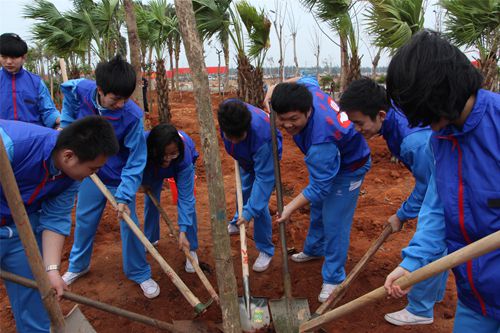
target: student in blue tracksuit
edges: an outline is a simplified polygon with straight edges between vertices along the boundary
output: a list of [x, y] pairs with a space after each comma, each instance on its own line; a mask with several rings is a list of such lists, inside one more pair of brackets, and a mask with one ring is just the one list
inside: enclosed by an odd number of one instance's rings
[[[73, 124], [61, 132], [36, 125], [7, 120], [0, 120], [0, 134], [15, 176], [32, 228], [40, 246], [49, 281], [59, 297], [67, 288], [59, 273], [59, 268], [65, 237], [69, 235], [71, 227], [71, 213], [80, 181], [99, 169], [109, 157], [118, 151], [118, 144], [112, 128], [107, 121], [99, 117], [88, 117]], [[50, 332], [50, 321], [38, 291], [12, 282], [4, 281], [16, 323], [17, 332]], [[1, 186], [0, 187], [0, 269], [28, 278], [33, 278], [18, 232]]]
[[16, 34], [12, 33], [0, 34], [0, 64], [2, 68], [0, 70], [0, 119], [15, 120], [32, 123], [52, 128], [58, 128], [60, 121], [60, 113], [56, 108], [44, 83], [39, 76], [29, 72], [23, 68], [28, 50], [27, 44]]
[[[434, 160], [432, 154], [428, 148], [429, 139], [432, 132], [429, 127], [418, 127], [410, 128], [407, 120], [403, 113], [388, 103], [385, 88], [368, 78], [362, 78], [351, 83], [343, 93], [339, 102], [341, 110], [346, 112], [358, 131], [368, 140], [376, 136], [382, 135], [392, 155], [397, 157], [411, 172], [415, 179], [415, 187], [407, 199], [402, 204], [395, 214], [389, 217], [388, 221], [395, 232], [400, 230], [403, 223], [410, 219], [416, 218], [420, 209], [427, 189], [427, 185], [431, 174], [434, 169]], [[426, 280], [416, 285], [408, 295], [408, 305], [405, 309], [385, 315], [385, 319], [395, 325], [408, 325], [429, 324], [433, 322], [433, 309], [435, 302], [443, 299], [447, 276], [445, 272], [437, 277]]]
[[305, 161], [309, 174], [309, 183], [301, 193], [285, 206], [282, 215], [278, 218], [278, 222], [283, 222], [289, 219], [292, 213], [306, 204], [310, 204], [310, 225], [303, 251], [292, 256], [292, 260], [299, 262], [325, 257], [322, 270], [323, 284], [318, 300], [323, 303], [333, 291], [345, 278], [344, 266], [346, 261], [352, 220], [362, 182], [371, 164], [369, 148], [364, 138], [357, 132], [345, 113], [341, 112], [332, 98], [321, 90], [316, 80], [311, 78], [295, 79], [279, 84], [273, 90], [271, 100], [272, 107], [277, 114], [278, 123], [292, 136], [297, 145], [305, 155]]
[[[392, 284], [397, 278], [434, 260], [446, 249], [451, 253], [500, 229], [500, 94], [481, 89], [483, 78], [461, 51], [435, 32], [424, 30], [414, 35], [408, 43], [397, 51], [388, 68], [387, 83], [388, 95], [405, 114], [411, 126], [430, 125], [433, 131], [430, 142], [435, 161], [435, 172], [431, 177], [421, 210], [416, 233], [403, 253], [403, 261], [386, 279], [385, 287], [390, 295], [400, 297], [409, 291]], [[500, 279], [500, 249], [453, 268], [457, 287], [458, 299], [454, 328], [455, 333], [480, 331], [487, 333], [500, 333], [500, 289], [497, 284]]]
[[[61, 127], [66, 126], [75, 120], [93, 114], [100, 114], [112, 124], [120, 145], [120, 151], [107, 162], [97, 175], [114, 195], [118, 204], [117, 210], [120, 218], [122, 212], [128, 213], [135, 223], [139, 225], [135, 210], [135, 196], [141, 182], [142, 173], [146, 163], [146, 145], [142, 120], [143, 112], [130, 98], [135, 88], [136, 76], [132, 66], [120, 57], [117, 56], [107, 62], [100, 63], [95, 70], [96, 82], [84, 79], [71, 80], [62, 84], [61, 89], [64, 95]], [[70, 263], [68, 271], [62, 276], [68, 285], [89, 271], [94, 239], [107, 200], [91, 179], [87, 178], [83, 181], [79, 191], [76, 212], [76, 226], [73, 246], [69, 258]], [[120, 227], [122, 239], [122, 258], [125, 275], [131, 280], [139, 284], [147, 298], [153, 298], [159, 295], [159, 286], [151, 277], [151, 270], [142, 244], [125, 222], [121, 220]]]
[[[268, 204], [275, 184], [270, 122], [269, 115], [260, 109], [236, 99], [227, 99], [219, 105], [218, 120], [222, 137], [226, 151], [239, 162], [243, 199], [242, 217], [237, 212], [228, 226], [229, 234], [240, 234], [237, 225], [254, 220], [254, 238], [259, 255], [252, 267], [255, 272], [264, 272], [269, 266], [274, 253], [274, 245], [272, 241], [272, 223]], [[278, 130], [278, 146], [280, 157], [282, 137]]]
[[[150, 190], [159, 203], [164, 180], [168, 178], [174, 178], [178, 194], [177, 200], [179, 233], [179, 249], [187, 248], [193, 258], [197, 259], [196, 251], [198, 247], [197, 229], [196, 202], [194, 192], [195, 163], [199, 155], [191, 138], [184, 131], [179, 131], [173, 126], [169, 124], [160, 124], [152, 129], [151, 132], [146, 132], [148, 152], [148, 161], [143, 174], [142, 185], [145, 190]], [[149, 197], [145, 194], [144, 221], [144, 233], [151, 243], [158, 244], [160, 235], [159, 212]], [[185, 270], [189, 273], [196, 272], [188, 259], [185, 265]]]

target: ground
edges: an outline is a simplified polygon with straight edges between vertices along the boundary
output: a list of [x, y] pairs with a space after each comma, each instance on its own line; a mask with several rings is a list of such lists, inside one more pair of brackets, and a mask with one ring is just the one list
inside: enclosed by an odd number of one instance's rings
[[[100, 224], [95, 242], [91, 271], [71, 286], [71, 291], [132, 311], [166, 321], [192, 319], [193, 310], [150, 255], [148, 259], [152, 266], [153, 278], [160, 283], [161, 293], [156, 299], [147, 300], [138, 286], [126, 278], [122, 270], [119, 228], [114, 212], [108, 206]], [[350, 247], [346, 268], [348, 273], [360, 259], [382, 230], [387, 217], [394, 213], [413, 188], [413, 177], [402, 165], [390, 163], [390, 155], [381, 137], [369, 141], [372, 152], [373, 165], [363, 184], [352, 226]], [[445, 299], [435, 307], [435, 322], [430, 326], [400, 328], [387, 323], [383, 318], [385, 313], [398, 310], [406, 306], [406, 299], [384, 299], [371, 304], [326, 326], [328, 332], [451, 332], [456, 301], [454, 282], [452, 275], [448, 281]], [[401, 232], [391, 235], [350, 288], [341, 304], [356, 298], [382, 285], [387, 275], [400, 261], [401, 250], [409, 241], [415, 229], [415, 221], [410, 221]], [[203, 163], [202, 151], [197, 164], [196, 191], [200, 246], [198, 253], [200, 260], [214, 269], [207, 189]], [[307, 184], [308, 178], [302, 154], [285, 133], [283, 160], [281, 164], [285, 203], [289, 202]], [[320, 305], [317, 300], [321, 285], [321, 260], [299, 264], [289, 261], [294, 297], [307, 297], [312, 312]], [[250, 273], [251, 295], [276, 299], [283, 295], [280, 247], [278, 225], [273, 226], [273, 239], [278, 251], [269, 269], [263, 273]], [[202, 302], [208, 300], [209, 295], [194, 274], [184, 272], [184, 260], [166, 226], [162, 225], [159, 251]], [[200, 134], [193, 96], [189, 93], [173, 93], [171, 97], [173, 123], [192, 137], [200, 150]], [[81, 305], [82, 311], [98, 332], [144, 333], [157, 332], [153, 328]], [[301, 251], [308, 226], [308, 207], [292, 215], [292, 221], [288, 226], [288, 247]], [[228, 218], [234, 214], [235, 208], [234, 161], [223, 151], [223, 145], [219, 144], [224, 178]], [[14, 322], [4, 287], [0, 285], [0, 333], [15, 333]], [[241, 270], [238, 237], [231, 237], [233, 263], [241, 296]], [[176, 218], [176, 209], [172, 202], [167, 183], [162, 194], [162, 204], [172, 218]], [[222, 314], [215, 304], [201, 318], [219, 323]], [[73, 234], [66, 240], [62, 264], [62, 272], [66, 272]], [[252, 228], [247, 231], [250, 265], [258, 255], [252, 240]], [[142, 222], [143, 194], [138, 194], [137, 209]], [[63, 312], [68, 312], [74, 304], [68, 301], [62, 301]], [[212, 104], [214, 111], [220, 100], [218, 96], [212, 95]], [[272, 213], [276, 211], [276, 202], [273, 194], [270, 206]], [[215, 271], [207, 276], [216, 287]]]

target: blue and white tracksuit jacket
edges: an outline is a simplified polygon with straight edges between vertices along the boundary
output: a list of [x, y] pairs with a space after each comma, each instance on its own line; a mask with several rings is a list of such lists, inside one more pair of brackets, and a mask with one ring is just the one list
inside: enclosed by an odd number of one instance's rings
[[[59, 132], [55, 130], [31, 124], [22, 123], [18, 121], [0, 120], [0, 134], [5, 146], [31, 225], [41, 248], [41, 236], [44, 229], [66, 236], [70, 234], [71, 224], [71, 213], [80, 182], [74, 181], [57, 169], [51, 157]], [[17, 332], [43, 332], [48, 333], [50, 329], [50, 321], [38, 291], [12, 282], [4, 281], [16, 322]], [[33, 279], [32, 273], [3, 191], [0, 186], [0, 269], [28, 278]]]
[[[135, 211], [135, 197], [137, 190], [141, 183], [142, 173], [146, 163], [146, 145], [142, 120], [143, 112], [133, 101], [128, 100], [122, 108], [117, 110], [108, 110], [98, 104], [98, 94], [95, 82], [84, 79], [66, 81], [60, 86], [64, 96], [61, 123], [62, 128], [73, 121], [89, 115], [100, 115], [107, 119], [113, 127], [120, 146], [118, 154], [109, 158], [105, 165], [100, 169], [97, 175], [114, 195], [117, 202], [127, 204], [131, 212], [131, 217], [137, 225], [139, 224]], [[69, 272], [79, 272], [86, 269], [90, 264], [94, 238], [99, 223], [107, 200], [89, 177], [83, 181], [79, 192], [76, 213], [76, 222], [74, 243], [70, 255]], [[151, 277], [150, 267], [146, 260], [144, 247], [125, 222], [121, 220], [120, 227], [122, 238], [122, 255], [124, 271], [128, 278], [138, 283], [144, 282]]]
[[[196, 201], [194, 193], [195, 163], [199, 155], [192, 139], [184, 131], [178, 131], [183, 143], [184, 149], [184, 156], [182, 161], [172, 162], [166, 169], [158, 166], [147, 164], [144, 170], [142, 184], [150, 188], [152, 193], [159, 203], [163, 184], [165, 178], [174, 178], [176, 184], [178, 196], [177, 203], [179, 232], [185, 232], [190, 245], [190, 250], [195, 251], [198, 247], [197, 228]], [[159, 212], [149, 197], [145, 194], [144, 223], [144, 227], [145, 235], [152, 243], [158, 241], [160, 237], [159, 216]], [[149, 131], [145, 135], [146, 139], [149, 133]]]

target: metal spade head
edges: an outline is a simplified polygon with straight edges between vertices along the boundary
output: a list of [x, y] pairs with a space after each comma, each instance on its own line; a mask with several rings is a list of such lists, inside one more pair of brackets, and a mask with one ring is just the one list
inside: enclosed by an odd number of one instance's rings
[[243, 332], [253, 332], [259, 329], [261, 329], [269, 325], [271, 317], [268, 306], [268, 302], [267, 298], [257, 297], [250, 297], [250, 310], [249, 312], [244, 297], [239, 297], [240, 320], [241, 322]]
[[299, 328], [300, 324], [310, 319], [310, 311], [307, 298], [287, 298], [285, 297], [278, 300], [270, 300], [269, 305], [272, 313], [273, 325], [277, 333], [294, 333], [299, 332]]
[[80, 310], [78, 306], [79, 305], [75, 305], [69, 313], [65, 317], [65, 332], [72, 333], [96, 333], [95, 329], [92, 326]]

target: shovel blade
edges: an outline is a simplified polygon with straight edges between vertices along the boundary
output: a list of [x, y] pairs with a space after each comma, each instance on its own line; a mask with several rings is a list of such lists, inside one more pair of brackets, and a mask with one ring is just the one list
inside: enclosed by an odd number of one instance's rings
[[294, 333], [299, 332], [299, 328], [300, 324], [306, 321], [310, 318], [310, 311], [307, 298], [283, 298], [278, 300], [271, 300], [269, 304], [271, 311], [273, 321], [273, 325], [277, 333]]
[[75, 305], [69, 313], [65, 317], [65, 332], [70, 333], [97, 333], [80, 310], [78, 306], [79, 305]]
[[239, 297], [239, 301], [240, 319], [243, 332], [253, 332], [257, 330], [261, 329], [269, 325], [271, 317], [268, 306], [268, 301], [266, 298], [256, 297], [250, 297], [250, 318], [248, 311], [245, 301], [244, 297]]

